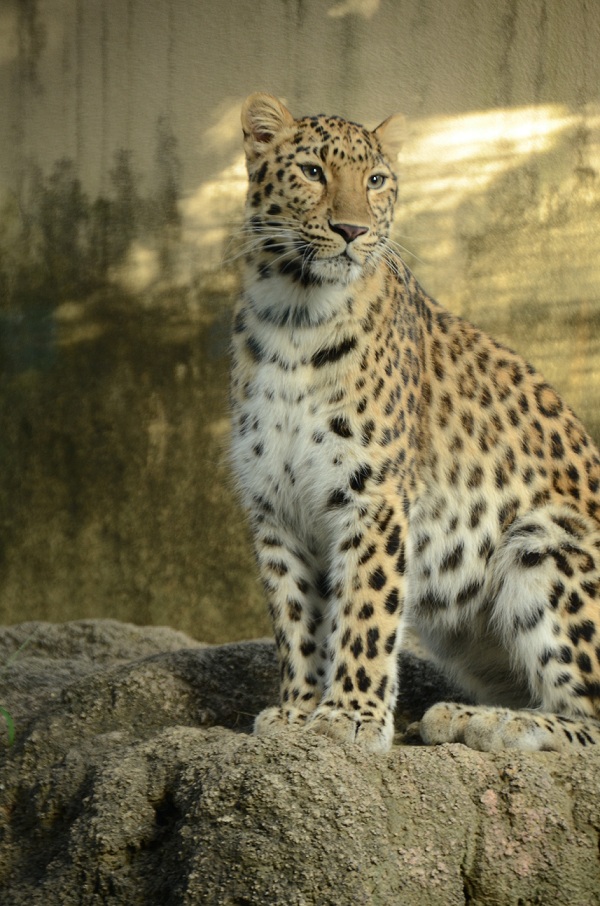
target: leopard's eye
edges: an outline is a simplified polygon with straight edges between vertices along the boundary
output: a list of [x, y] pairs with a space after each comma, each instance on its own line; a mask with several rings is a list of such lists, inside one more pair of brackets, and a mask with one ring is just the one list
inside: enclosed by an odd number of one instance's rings
[[379, 174], [375, 173], [368, 177], [368, 187], [373, 189], [377, 189], [382, 188], [385, 184], [387, 180], [387, 176], [383, 174]]
[[303, 174], [308, 180], [316, 182], [325, 182], [324, 170], [319, 166], [315, 164], [299, 165]]

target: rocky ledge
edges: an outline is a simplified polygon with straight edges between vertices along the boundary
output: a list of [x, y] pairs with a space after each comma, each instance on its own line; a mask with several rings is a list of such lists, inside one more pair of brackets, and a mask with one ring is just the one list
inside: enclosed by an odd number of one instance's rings
[[[15, 722], [16, 738], [10, 746], [6, 721], [0, 732], [0, 900], [8, 904], [165, 906], [224, 904], [231, 906], [347, 906], [358, 904], [440, 906], [524, 906], [528, 904], [591, 906], [600, 903], [600, 752], [574, 755], [504, 753], [483, 755], [456, 744], [434, 748], [398, 744], [387, 756], [370, 756], [307, 733], [274, 740], [257, 739], [248, 734], [254, 713], [276, 698], [276, 662], [272, 642], [256, 641], [209, 648], [169, 629], [141, 628], [109, 621], [85, 621], [59, 625], [35, 623], [0, 629], [0, 704]], [[402, 659], [404, 695], [398, 717], [400, 730], [436, 697], [449, 694], [433, 668], [409, 654]]]

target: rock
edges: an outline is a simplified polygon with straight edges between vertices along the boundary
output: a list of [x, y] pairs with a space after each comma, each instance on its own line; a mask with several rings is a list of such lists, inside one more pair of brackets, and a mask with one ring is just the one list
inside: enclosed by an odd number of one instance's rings
[[[511, 906], [526, 904], [589, 906], [600, 903], [599, 839], [600, 835], [600, 751], [566, 757], [552, 753], [483, 755], [456, 744], [434, 748], [397, 745], [389, 755], [373, 757], [304, 732], [279, 739], [257, 739], [248, 734], [255, 712], [276, 699], [277, 671], [273, 643], [259, 640], [210, 648], [169, 629], [140, 628], [111, 621], [85, 621], [60, 625], [27, 624], [0, 631], [0, 704], [9, 710], [17, 726], [17, 741], [8, 748], [3, 728], [0, 771], [0, 901], [13, 904], [162, 906], [171, 904], [226, 904], [230, 906], [345, 906], [349, 904]], [[401, 701], [399, 730], [431, 701], [435, 689], [447, 696], [435, 671], [409, 655], [401, 663], [405, 688], [413, 693]]]

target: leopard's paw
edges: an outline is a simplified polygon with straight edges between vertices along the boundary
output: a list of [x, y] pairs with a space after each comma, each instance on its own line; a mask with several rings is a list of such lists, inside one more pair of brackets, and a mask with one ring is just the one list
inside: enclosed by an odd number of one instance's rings
[[455, 703], [440, 702], [432, 706], [426, 711], [419, 724], [419, 731], [423, 742], [429, 745], [435, 745], [452, 742], [464, 742], [464, 729], [473, 711]]
[[299, 709], [291, 707], [278, 707], [276, 706], [267, 708], [260, 712], [255, 719], [254, 724], [254, 734], [260, 736], [277, 736], [287, 731], [298, 729], [303, 726], [306, 722], [308, 715]]
[[347, 711], [342, 709], [321, 705], [312, 714], [306, 724], [307, 729], [343, 743], [353, 743], [358, 745], [366, 751], [376, 753], [386, 752], [391, 748], [394, 732], [393, 716], [391, 712], [386, 713], [384, 717], [377, 718], [370, 715], [365, 715], [358, 711]]
[[420, 734], [424, 742], [431, 745], [450, 742], [460, 742], [473, 749], [486, 752], [495, 752], [507, 749], [518, 749], [522, 751], [554, 750], [566, 747], [550, 720], [541, 715], [523, 711], [512, 711], [508, 709], [482, 706], [468, 706], [455, 703], [438, 703], [430, 708], [423, 717], [420, 724]]

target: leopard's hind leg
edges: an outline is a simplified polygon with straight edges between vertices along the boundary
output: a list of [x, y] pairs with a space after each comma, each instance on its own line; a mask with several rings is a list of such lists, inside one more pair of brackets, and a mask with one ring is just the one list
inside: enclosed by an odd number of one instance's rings
[[491, 751], [507, 748], [527, 750], [583, 750], [600, 742], [600, 533], [583, 517], [568, 507], [549, 506], [515, 520], [490, 562], [492, 595], [489, 617], [490, 627], [508, 652], [515, 676], [525, 681], [530, 693], [531, 710], [514, 711], [504, 708], [441, 703], [428, 710], [421, 723], [421, 735], [427, 744], [458, 741], [480, 750]]

